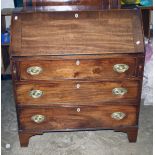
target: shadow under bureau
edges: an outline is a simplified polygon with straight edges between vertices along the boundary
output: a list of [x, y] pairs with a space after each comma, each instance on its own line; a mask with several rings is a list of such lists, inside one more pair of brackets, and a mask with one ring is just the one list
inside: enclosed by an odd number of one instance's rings
[[68, 131], [91, 130], [112, 129], [116, 131], [126, 132], [130, 142], [136, 142], [138, 129], [138, 121], [141, 95], [144, 61], [145, 56], [140, 14], [138, 10], [106, 10], [102, 11], [66, 11], [56, 12], [58, 11], [15, 12], [12, 17], [11, 36], [11, 49], [10, 47], [11, 56], [14, 91], [18, 121], [19, 135], [21, 146], [27, 146], [30, 137], [39, 134], [52, 131]]

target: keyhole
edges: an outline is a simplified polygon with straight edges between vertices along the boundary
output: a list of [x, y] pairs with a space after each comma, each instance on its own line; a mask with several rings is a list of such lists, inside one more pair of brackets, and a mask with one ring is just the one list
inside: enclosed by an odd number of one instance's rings
[[77, 84], [76, 87], [78, 90], [80, 88], [80, 84]]
[[76, 65], [80, 65], [80, 60], [77, 60], [76, 63]]
[[16, 17], [13, 19], [18, 20], [18, 16], [14, 16]]
[[79, 16], [77, 12], [75, 15], [75, 18], [78, 18]]
[[80, 112], [80, 108], [77, 108], [77, 112]]

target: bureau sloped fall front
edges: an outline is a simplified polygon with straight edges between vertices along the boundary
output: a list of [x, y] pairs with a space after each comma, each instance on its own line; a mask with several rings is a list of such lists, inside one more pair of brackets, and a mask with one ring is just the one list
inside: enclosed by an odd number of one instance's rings
[[29, 142], [30, 137], [38, 134], [42, 134], [46, 132], [59, 131], [101, 130], [106, 129], [110, 129], [127, 133], [130, 142], [136, 142], [138, 130], [138, 122], [140, 106], [143, 72], [145, 54], [144, 50], [143, 35], [141, 25], [140, 14], [138, 10], [106, 10], [102, 11], [87, 11], [37, 12], [16, 12], [12, 15], [11, 36], [11, 45], [10, 49], [12, 66], [12, 72], [14, 92], [18, 122], [19, 132], [19, 137], [21, 146], [27, 146]]

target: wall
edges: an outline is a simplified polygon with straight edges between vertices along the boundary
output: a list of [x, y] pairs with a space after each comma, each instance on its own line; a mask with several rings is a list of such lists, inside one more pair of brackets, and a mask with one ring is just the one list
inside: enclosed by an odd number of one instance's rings
[[[12, 0], [1, 0], [1, 9], [6, 8], [14, 8], [14, 1]], [[11, 17], [6, 17], [6, 26], [9, 27], [10, 25]]]
[[151, 11], [150, 22], [150, 28], [153, 29], [153, 11]]

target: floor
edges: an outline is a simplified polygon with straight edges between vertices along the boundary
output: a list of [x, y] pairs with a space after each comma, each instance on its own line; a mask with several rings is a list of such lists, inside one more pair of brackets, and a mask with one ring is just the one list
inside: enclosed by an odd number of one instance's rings
[[152, 155], [153, 141], [152, 139], [153, 135], [152, 126], [153, 128], [152, 122], [153, 118], [152, 117], [153, 113], [152, 110], [152, 106], [145, 106], [141, 103], [140, 119], [139, 124], [139, 130], [137, 143], [129, 143], [125, 133], [117, 132], [109, 131], [111, 130], [105, 131], [95, 131], [75, 132], [47, 133], [40, 136], [35, 136], [30, 139], [29, 147], [25, 148], [20, 148], [19, 141], [17, 131], [17, 123], [15, 109], [15, 105], [13, 97], [12, 88], [12, 81], [2, 81], [2, 155]]

